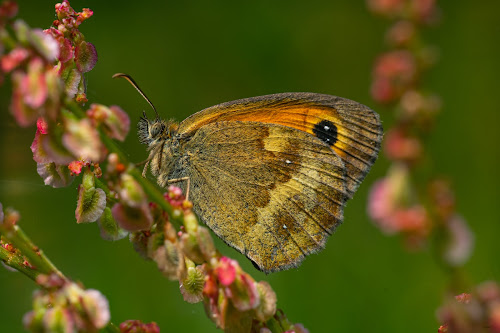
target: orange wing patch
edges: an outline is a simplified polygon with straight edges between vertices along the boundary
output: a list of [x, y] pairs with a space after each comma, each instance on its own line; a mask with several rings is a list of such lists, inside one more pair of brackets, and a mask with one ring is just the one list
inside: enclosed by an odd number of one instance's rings
[[348, 193], [351, 198], [377, 157], [383, 133], [382, 126], [378, 115], [369, 108], [356, 102], [335, 96], [311, 93], [282, 93], [233, 101], [217, 105], [203, 110], [189, 117], [180, 124], [178, 133], [187, 136], [193, 135], [199, 128], [210, 123], [224, 121], [250, 121], [264, 123], [278, 124], [294, 128], [310, 134], [328, 144], [337, 155], [341, 157], [346, 168]]

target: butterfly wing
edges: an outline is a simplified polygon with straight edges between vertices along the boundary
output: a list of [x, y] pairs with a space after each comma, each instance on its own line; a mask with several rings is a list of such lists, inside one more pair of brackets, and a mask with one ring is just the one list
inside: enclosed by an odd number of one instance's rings
[[189, 117], [181, 123], [178, 132], [187, 136], [194, 134], [197, 130], [210, 123], [224, 121], [251, 121], [283, 125], [308, 133], [320, 139], [329, 146], [343, 160], [347, 174], [347, 187], [348, 197], [351, 198], [376, 159], [379, 151], [383, 132], [381, 123], [378, 115], [368, 107], [353, 101], [335, 96], [311, 93], [283, 93], [238, 100], [217, 105], [203, 110]]
[[227, 243], [247, 256], [263, 271], [270, 272], [297, 266], [305, 256], [322, 248], [328, 237], [343, 219], [343, 207], [348, 197], [345, 180], [345, 170], [342, 160], [321, 140], [303, 131], [284, 126], [259, 122], [219, 121], [200, 127], [191, 139], [181, 147], [179, 163], [167, 178], [190, 177], [190, 193], [195, 211], [212, 230]]

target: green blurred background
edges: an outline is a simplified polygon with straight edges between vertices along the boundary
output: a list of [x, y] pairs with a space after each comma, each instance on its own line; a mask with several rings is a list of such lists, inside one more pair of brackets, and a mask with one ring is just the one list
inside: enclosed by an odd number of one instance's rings
[[[307, 91], [333, 94], [353, 99], [377, 109], [386, 125], [391, 123], [391, 110], [378, 107], [368, 94], [374, 57], [384, 50], [383, 37], [388, 22], [369, 13], [364, 1], [141, 1], [74, 1], [70, 2], [76, 10], [89, 6], [95, 15], [80, 27], [87, 39], [96, 46], [99, 56], [97, 66], [87, 75], [89, 102], [120, 105], [129, 113], [134, 127], [142, 110], [151, 111], [143, 99], [125, 82], [110, 79], [113, 73], [120, 72], [131, 74], [156, 105], [162, 115], [180, 120], [194, 112], [215, 104], [241, 98], [288, 91]], [[218, 247], [224, 253], [238, 259], [244, 268], [256, 278], [269, 281], [278, 295], [278, 305], [293, 322], [301, 322], [313, 332], [435, 332], [439, 325], [434, 314], [449, 286], [448, 275], [436, 263], [430, 251], [411, 253], [405, 250], [399, 238], [383, 236], [366, 216], [366, 197], [371, 184], [386, 173], [388, 161], [381, 157], [345, 211], [345, 222], [331, 238], [325, 250], [306, 259], [300, 268], [267, 276], [255, 270], [246, 259], [220, 242]], [[441, 1], [442, 21], [439, 26], [426, 31], [425, 38], [440, 49], [440, 61], [424, 78], [424, 86], [443, 98], [443, 110], [426, 145], [433, 157], [433, 168], [454, 182], [459, 209], [476, 235], [476, 248], [465, 268], [468, 281], [474, 284], [490, 279], [500, 280], [500, 217], [499, 208], [500, 116], [500, 24], [498, 17], [500, 1], [471, 1]], [[86, 287], [100, 290], [109, 299], [113, 323], [130, 319], [156, 321], [164, 332], [216, 332], [215, 326], [206, 316], [201, 304], [192, 305], [183, 301], [176, 282], [169, 281], [160, 274], [153, 263], [142, 260], [126, 239], [113, 243], [102, 240], [96, 224], [77, 225], [74, 216], [78, 181], [67, 188], [53, 189], [45, 186], [37, 174], [30, 147], [35, 128], [19, 129], [8, 112], [9, 89], [5, 85], [0, 88], [0, 139], [1, 145], [0, 202], [21, 211], [23, 228], [65, 274], [84, 283]], [[36, 284], [19, 274], [0, 269], [0, 332], [22, 332], [22, 316], [31, 309], [31, 296]], [[20, 1], [20, 16], [33, 27], [47, 28], [54, 18], [53, 1]], [[145, 147], [139, 144], [133, 129], [123, 145], [135, 162], [146, 159]]]

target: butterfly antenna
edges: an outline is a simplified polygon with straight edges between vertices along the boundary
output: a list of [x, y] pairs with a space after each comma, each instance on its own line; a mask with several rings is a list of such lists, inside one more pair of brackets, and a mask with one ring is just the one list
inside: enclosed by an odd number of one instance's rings
[[149, 104], [153, 109], [156, 115], [156, 119], [160, 118], [158, 113], [154, 105], [153, 104], [145, 94], [139, 87], [137, 83], [134, 81], [132, 77], [126, 74], [122, 73], [117, 73], [112, 76], [112, 78], [123, 78], [127, 80], [141, 95]]

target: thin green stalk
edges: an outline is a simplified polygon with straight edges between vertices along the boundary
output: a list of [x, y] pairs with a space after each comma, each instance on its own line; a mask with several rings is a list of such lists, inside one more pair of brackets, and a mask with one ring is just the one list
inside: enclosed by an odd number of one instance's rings
[[158, 190], [156, 186], [152, 184], [149, 180], [143, 177], [141, 172], [137, 168], [133, 167], [128, 170], [128, 172], [142, 187], [151, 200], [155, 202], [171, 216], [175, 215], [174, 214], [174, 210], [171, 206], [165, 199], [162, 193]]
[[20, 227], [16, 225], [9, 227], [0, 224], [0, 233], [24, 256], [26, 257], [31, 265], [35, 266], [40, 273], [47, 274], [55, 273], [64, 278], [64, 276], [36, 245], [30, 240]]
[[34, 281], [36, 281], [36, 277], [41, 273], [35, 269], [31, 269], [24, 264], [24, 260], [23, 256], [10, 252], [4, 248], [0, 246], [0, 260], [4, 262], [8, 266], [13, 268], [22, 273]]
[[106, 333], [119, 333], [121, 332], [119, 328], [114, 324], [111, 321], [107, 326], [100, 330], [101, 332]]
[[98, 188], [102, 189], [105, 193], [106, 195], [106, 199], [113, 204], [119, 202], [117, 201], [119, 200], [115, 199], [107, 185], [101, 181], [101, 180], [96, 177], [94, 178], [95, 182], [95, 187]]

